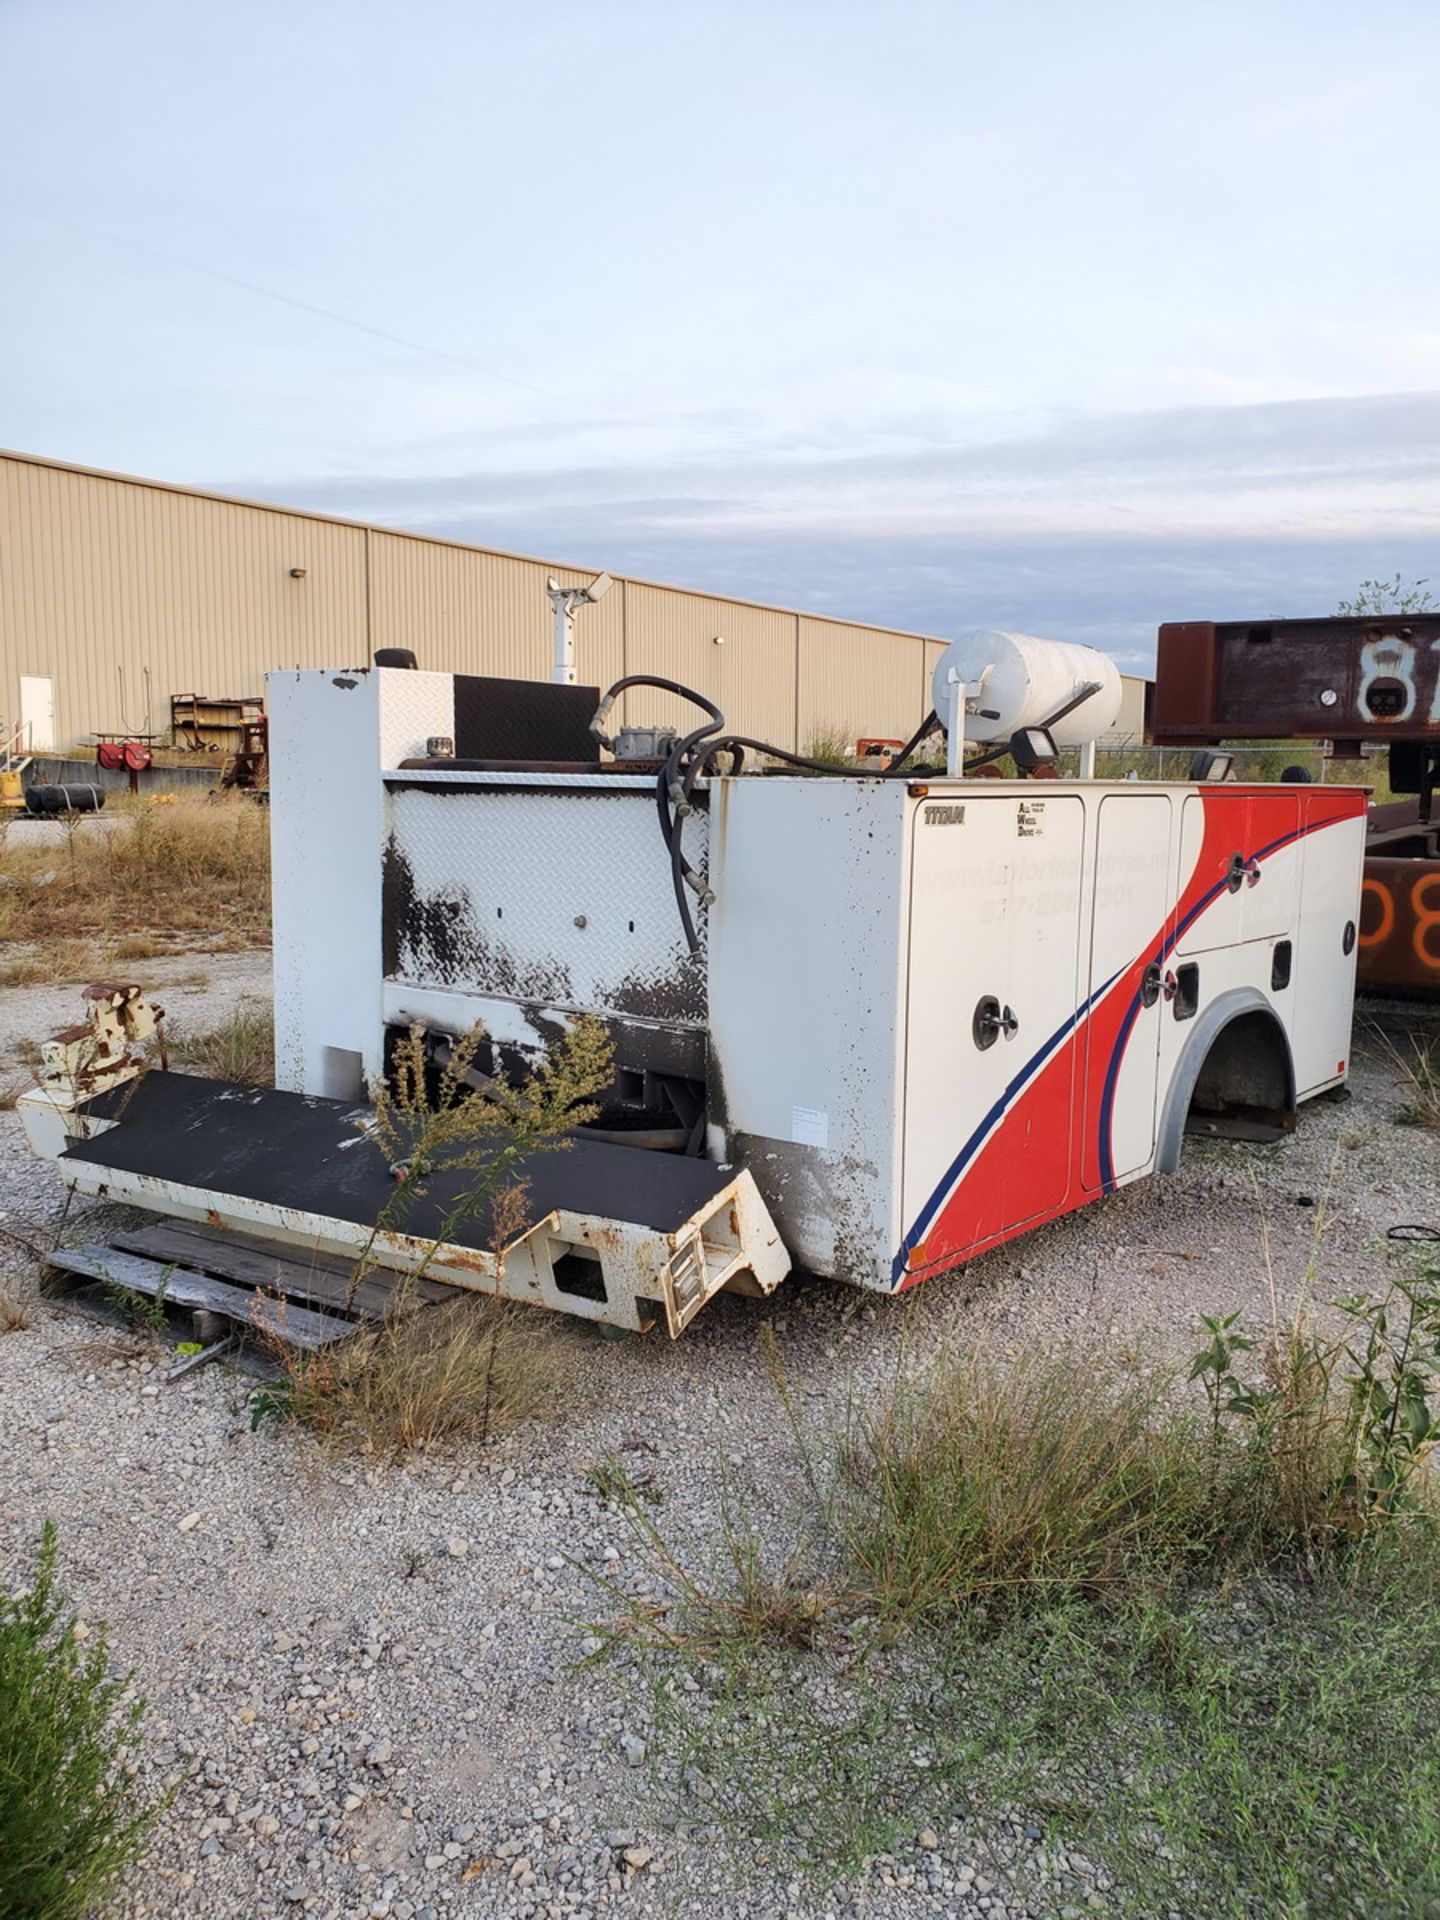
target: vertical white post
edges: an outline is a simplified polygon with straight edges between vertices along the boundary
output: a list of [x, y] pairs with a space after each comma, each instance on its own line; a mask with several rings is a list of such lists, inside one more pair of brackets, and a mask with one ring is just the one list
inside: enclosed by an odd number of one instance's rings
[[947, 774], [954, 777], [963, 774], [965, 741], [964, 737], [965, 691], [957, 670], [951, 666], [947, 676]]
[[555, 649], [552, 679], [555, 684], [576, 685], [576, 672], [574, 654], [574, 609], [569, 593], [563, 589], [551, 589], [550, 596], [555, 613]]
[[1082, 744], [1079, 750], [1079, 778], [1086, 780], [1095, 779], [1096, 749], [1096, 742], [1091, 740]]

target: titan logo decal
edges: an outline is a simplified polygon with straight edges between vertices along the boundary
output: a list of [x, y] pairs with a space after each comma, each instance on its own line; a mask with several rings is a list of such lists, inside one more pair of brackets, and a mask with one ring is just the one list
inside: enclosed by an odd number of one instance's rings
[[1043, 801], [1019, 803], [1017, 810], [1017, 832], [1020, 837], [1038, 837], [1044, 833], [1044, 814], [1046, 803]]
[[965, 806], [961, 804], [932, 804], [923, 808], [922, 817], [924, 825], [943, 825], [950, 826], [963, 824], [965, 819]]

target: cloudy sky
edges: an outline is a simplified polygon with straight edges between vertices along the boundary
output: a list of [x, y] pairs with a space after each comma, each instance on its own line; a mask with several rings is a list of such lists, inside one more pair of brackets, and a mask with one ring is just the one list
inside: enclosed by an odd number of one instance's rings
[[1364, 576], [1440, 574], [1440, 248], [1436, 244], [1440, 7], [1435, 0], [1204, 0], [1185, 8], [1107, 0], [508, 0], [182, 0], [1, 0], [0, 444], [932, 633], [994, 623], [1094, 641], [1144, 666], [1160, 619], [1327, 611]]

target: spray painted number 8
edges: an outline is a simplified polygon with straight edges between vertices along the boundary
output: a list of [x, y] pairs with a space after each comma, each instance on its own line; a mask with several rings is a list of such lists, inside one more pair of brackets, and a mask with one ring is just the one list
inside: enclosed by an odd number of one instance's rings
[[[1415, 681], [1415, 648], [1413, 643], [1397, 636], [1387, 636], [1365, 643], [1360, 652], [1361, 677], [1358, 692], [1358, 709], [1363, 714], [1370, 714], [1369, 691], [1374, 682], [1381, 679], [1399, 681], [1404, 689], [1404, 705], [1398, 712], [1384, 714], [1384, 718], [1399, 723], [1410, 718], [1416, 706], [1417, 692]], [[1440, 660], [1437, 661], [1436, 687], [1432, 697], [1428, 721], [1430, 725], [1440, 725]], [[1440, 654], [1440, 638], [1430, 641], [1430, 651]]]

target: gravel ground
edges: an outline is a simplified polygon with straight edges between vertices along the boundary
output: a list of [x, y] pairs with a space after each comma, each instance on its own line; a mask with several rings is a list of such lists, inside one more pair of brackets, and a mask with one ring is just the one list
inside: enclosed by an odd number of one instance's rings
[[[994, 1856], [956, 1825], [946, 1805], [916, 1806], [913, 1847], [876, 1861], [859, 1882], [819, 1896], [695, 1826], [659, 1821], [645, 1763], [651, 1734], [637, 1693], [606, 1665], [579, 1667], [587, 1621], [610, 1610], [592, 1575], [646, 1587], [626, 1520], [585, 1481], [584, 1466], [610, 1455], [656, 1476], [666, 1531], [696, 1541], [719, 1537], [718, 1464], [769, 1515], [802, 1498], [796, 1446], [761, 1357], [761, 1329], [769, 1327], [802, 1411], [821, 1419], [945, 1333], [1011, 1350], [1080, 1335], [1131, 1348], [1184, 1345], [1200, 1311], [1268, 1313], [1265, 1245], [1281, 1300], [1292, 1301], [1313, 1264], [1321, 1295], [1384, 1283], [1388, 1226], [1440, 1219], [1436, 1136], [1395, 1125], [1404, 1090], [1393, 1062], [1373, 1040], [1358, 1047], [1351, 1099], [1310, 1105], [1294, 1138], [1274, 1149], [1191, 1142], [1179, 1175], [1142, 1183], [897, 1304], [818, 1282], [791, 1281], [768, 1303], [722, 1298], [681, 1341], [580, 1339], [567, 1418], [442, 1458], [382, 1467], [324, 1455], [299, 1433], [249, 1428], [246, 1379], [217, 1367], [166, 1386], [149, 1359], [118, 1358], [93, 1325], [45, 1302], [25, 1329], [0, 1338], [0, 1578], [25, 1567], [45, 1516], [59, 1524], [63, 1581], [87, 1618], [108, 1621], [117, 1662], [134, 1669], [152, 1704], [141, 1768], [151, 1782], [188, 1775], [120, 1912], [137, 1920], [266, 1920], [282, 1914], [434, 1920], [440, 1916], [751, 1915], [991, 1916], [1078, 1914], [1103, 1903], [1083, 1865], [1028, 1906]], [[265, 992], [260, 958], [222, 955], [172, 965], [209, 975], [207, 987], [165, 988], [166, 967], [142, 963], [176, 1020], [206, 1024], [240, 991]], [[13, 1229], [55, 1218], [61, 1189], [51, 1169], [27, 1156], [13, 1114], [0, 1115], [0, 1220]], [[6, 995], [0, 1048], [70, 1017], [74, 994], [40, 989]], [[24, 1265], [7, 1243], [0, 1268]]]

